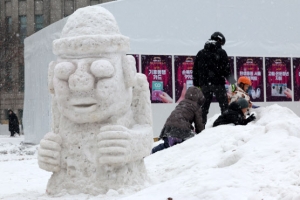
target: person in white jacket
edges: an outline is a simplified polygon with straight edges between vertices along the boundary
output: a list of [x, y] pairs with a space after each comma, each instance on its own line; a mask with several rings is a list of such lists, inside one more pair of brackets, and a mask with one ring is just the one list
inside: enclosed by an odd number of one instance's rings
[[236, 101], [240, 98], [245, 98], [247, 101], [249, 106], [248, 107], [249, 111], [252, 107], [252, 102], [251, 102], [249, 94], [247, 93], [249, 88], [252, 84], [250, 78], [249, 78], [245, 76], [241, 76], [238, 80], [238, 83], [236, 89], [234, 91], [230, 91], [228, 97], [229, 95], [229, 104]]

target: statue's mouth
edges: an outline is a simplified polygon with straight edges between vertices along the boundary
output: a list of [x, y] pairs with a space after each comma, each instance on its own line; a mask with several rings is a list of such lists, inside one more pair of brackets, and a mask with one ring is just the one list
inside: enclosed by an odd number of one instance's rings
[[74, 107], [83, 108], [87, 108], [97, 104], [93, 103], [91, 104], [81, 104], [73, 105]]
[[81, 99], [75, 99], [71, 100], [71, 104], [75, 111], [75, 112], [84, 113], [92, 112], [96, 110], [97, 108], [97, 103], [95, 99], [91, 98], [83, 98]]
[[83, 104], [77, 104], [73, 105], [74, 111], [80, 113], [89, 113], [95, 111], [97, 108], [97, 104], [93, 103], [87, 103]]

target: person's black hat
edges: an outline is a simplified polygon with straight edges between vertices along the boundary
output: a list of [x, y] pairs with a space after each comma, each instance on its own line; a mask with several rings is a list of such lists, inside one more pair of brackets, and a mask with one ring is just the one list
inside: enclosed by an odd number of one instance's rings
[[211, 35], [211, 39], [216, 41], [220, 41], [221, 45], [224, 45], [226, 41], [225, 37], [224, 36], [221, 32], [215, 32]]
[[241, 109], [246, 108], [250, 107], [249, 106], [249, 105], [246, 99], [244, 98], [239, 98], [237, 101], [237, 103], [240, 107]]

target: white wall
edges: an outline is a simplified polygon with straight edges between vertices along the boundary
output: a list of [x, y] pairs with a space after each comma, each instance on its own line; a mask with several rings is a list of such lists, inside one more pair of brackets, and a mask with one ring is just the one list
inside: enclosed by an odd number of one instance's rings
[[48, 71], [48, 65], [51, 61], [56, 59], [56, 57], [52, 52], [52, 41], [60, 36], [60, 33], [67, 19], [63, 19], [57, 23], [51, 25], [25, 39], [25, 48], [24, 52], [25, 62], [25, 86], [23, 122], [25, 138], [25, 142], [37, 144], [46, 133], [50, 131], [51, 119], [51, 97], [47, 87]]
[[[131, 38], [131, 49], [129, 53], [136, 54], [195, 55], [214, 31], [220, 31], [224, 34], [227, 40], [224, 48], [230, 56], [277, 56], [300, 57], [300, 26], [298, 14], [300, 5], [300, 1], [294, 0], [283, 1], [279, 0], [229, 0], [225, 1], [217, 0], [191, 0], [187, 1], [177, 0], [122, 0], [101, 5], [108, 9], [115, 17], [119, 25], [122, 34]], [[66, 20], [63, 19], [35, 34], [25, 40], [25, 91], [24, 122], [25, 142], [38, 143], [45, 133], [50, 131], [50, 96], [47, 89], [47, 70], [49, 62], [56, 59], [52, 52], [51, 42], [58, 37]], [[154, 136], [158, 136], [161, 129], [166, 119], [177, 104], [153, 104]], [[300, 116], [299, 102], [275, 102], [280, 105], [289, 107]], [[212, 103], [209, 116], [219, 112], [218, 103]], [[264, 106], [274, 103], [255, 103]]]

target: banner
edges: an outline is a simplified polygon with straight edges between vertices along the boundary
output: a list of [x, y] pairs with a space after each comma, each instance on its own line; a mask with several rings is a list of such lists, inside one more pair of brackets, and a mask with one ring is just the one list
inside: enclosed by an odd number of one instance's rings
[[263, 69], [263, 57], [236, 57], [237, 75], [237, 81], [240, 76], [244, 76], [249, 77], [252, 83], [252, 86], [249, 87], [248, 92], [249, 95], [252, 102], [263, 102], [264, 100], [264, 90]]
[[300, 101], [300, 58], [293, 58], [293, 65], [294, 81], [294, 101]]
[[194, 64], [195, 56], [182, 56], [176, 55], [174, 56], [175, 80], [175, 102], [177, 102], [181, 96], [181, 99], [184, 98], [185, 93], [187, 89], [191, 86], [193, 86], [193, 68]]
[[151, 102], [154, 103], [172, 103], [174, 102], [172, 98], [173, 94], [172, 89], [172, 56], [170, 55], [141, 55], [142, 68], [142, 72], [146, 75], [149, 85], [151, 96]]
[[266, 78], [266, 98], [267, 102], [270, 101], [291, 101], [291, 98], [286, 97], [286, 92], [290, 90], [291, 86], [291, 59], [289, 58], [277, 57], [267, 57], [265, 58]]

